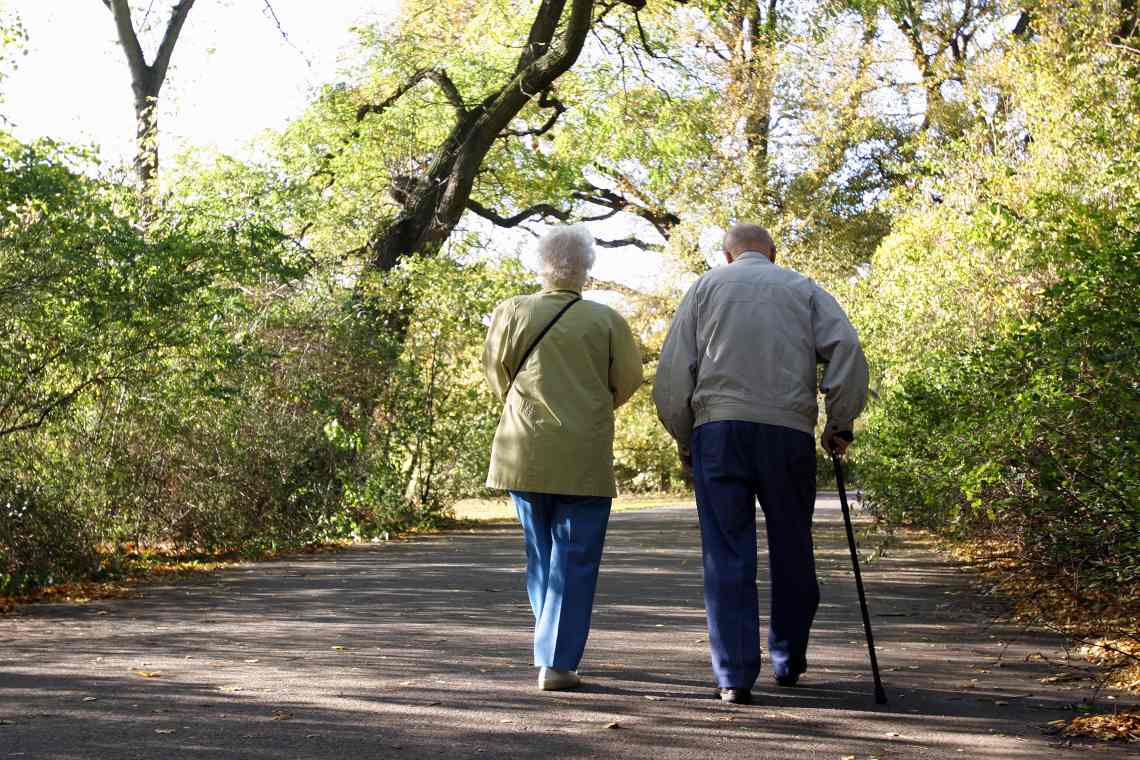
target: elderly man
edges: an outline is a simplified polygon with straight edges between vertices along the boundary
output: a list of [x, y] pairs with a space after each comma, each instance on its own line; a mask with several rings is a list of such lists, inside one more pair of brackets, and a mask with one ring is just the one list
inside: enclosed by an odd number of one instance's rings
[[751, 690], [760, 669], [755, 502], [763, 509], [767, 531], [771, 594], [768, 644], [775, 678], [781, 686], [794, 686], [807, 667], [806, 653], [811, 624], [819, 601], [811, 532], [815, 493], [814, 432], [817, 420], [817, 363], [826, 364], [820, 387], [826, 397], [827, 422], [821, 439], [825, 450], [843, 453], [852, 437], [853, 422], [865, 405], [868, 371], [856, 332], [835, 299], [809, 279], [775, 264], [776, 248], [767, 230], [744, 223], [727, 232], [723, 252], [729, 265], [710, 270], [691, 287], [679, 307], [662, 350], [653, 395], [662, 422], [678, 443], [682, 461], [693, 473], [703, 547], [704, 589], [712, 663], [721, 700], [750, 704]]
[[493, 313], [483, 358], [487, 381], [505, 405], [494, 439], [487, 487], [509, 490], [523, 528], [527, 560], [527, 589], [535, 620], [534, 663], [539, 669], [539, 688], [546, 690], [575, 688], [581, 682], [576, 671], [584, 652], [612, 498], [616, 495], [613, 465], [614, 410], [630, 398], [643, 381], [641, 357], [629, 326], [617, 312], [603, 304], [581, 300], [580, 293], [594, 260], [593, 236], [583, 226], [556, 228], [538, 242], [539, 266], [544, 288], [539, 294], [515, 297], [500, 304]]

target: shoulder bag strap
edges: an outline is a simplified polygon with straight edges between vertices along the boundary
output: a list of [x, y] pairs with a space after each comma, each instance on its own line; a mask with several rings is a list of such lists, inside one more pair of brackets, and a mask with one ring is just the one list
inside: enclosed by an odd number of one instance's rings
[[535, 349], [548, 332], [571, 307], [582, 299], [579, 297], [575, 297], [564, 306], [543, 329], [531, 343], [524, 353], [514, 373], [509, 380], [507, 390], [509, 392], [514, 380], [521, 371]]

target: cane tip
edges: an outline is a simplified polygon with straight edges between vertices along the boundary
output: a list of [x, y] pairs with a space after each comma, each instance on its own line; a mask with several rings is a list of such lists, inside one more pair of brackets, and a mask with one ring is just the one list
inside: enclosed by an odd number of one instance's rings
[[887, 698], [885, 692], [882, 688], [877, 688], [875, 694], [875, 700], [876, 704], [882, 705], [887, 703]]

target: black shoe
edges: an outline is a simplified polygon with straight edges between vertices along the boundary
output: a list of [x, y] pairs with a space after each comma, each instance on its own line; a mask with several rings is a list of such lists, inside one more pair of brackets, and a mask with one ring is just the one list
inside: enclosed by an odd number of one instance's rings
[[734, 704], [748, 705], [752, 704], [752, 695], [750, 689], [736, 688], [718, 688], [719, 697], [722, 701]]
[[777, 675], [775, 679], [778, 685], [782, 687], [793, 687], [797, 685], [800, 674], [794, 673], [788, 673], [783, 675]]

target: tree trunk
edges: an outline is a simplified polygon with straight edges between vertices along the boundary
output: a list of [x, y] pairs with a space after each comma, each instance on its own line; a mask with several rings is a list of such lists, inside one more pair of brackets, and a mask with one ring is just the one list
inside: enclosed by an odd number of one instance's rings
[[[514, 76], [509, 83], [474, 107], [469, 108], [444, 72], [419, 73], [418, 79], [431, 78], [439, 84], [456, 110], [456, 120], [449, 135], [440, 147], [426, 177], [417, 179], [405, 199], [403, 210], [394, 221], [380, 226], [366, 247], [366, 266], [373, 270], [388, 271], [405, 257], [413, 255], [435, 255], [449, 237], [467, 207], [478, 170], [494, 142], [529, 102], [547, 91], [577, 60], [593, 22], [595, 0], [570, 0], [570, 9], [560, 36], [554, 39], [568, 0], [543, 0], [536, 14]], [[382, 110], [383, 106], [358, 111], [358, 118]], [[638, 8], [643, 2], [627, 0]]]
[[157, 112], [159, 96], [164, 83], [174, 49], [187, 17], [196, 0], [180, 0], [173, 8], [153, 63], [147, 64], [132, 19], [128, 0], [102, 0], [112, 14], [116, 26], [118, 41], [125, 55], [131, 76], [136, 118], [136, 146], [135, 169], [144, 197], [149, 197], [158, 174], [159, 152], [159, 138]]
[[1114, 39], [1117, 44], [1130, 44], [1132, 40], [1140, 31], [1140, 9], [1138, 9], [1136, 0], [1121, 0], [1119, 23]]
[[740, 70], [743, 78], [742, 86], [745, 91], [746, 117], [745, 127], [747, 143], [753, 164], [755, 179], [767, 186], [770, 151], [771, 113], [777, 70], [776, 64], [777, 48], [776, 28], [777, 24], [777, 0], [768, 0], [766, 18], [761, 16], [759, 4], [753, 0], [751, 9], [746, 17], [747, 28], [741, 28], [742, 37]]
[[134, 164], [136, 174], [143, 188], [151, 188], [157, 175], [159, 159], [158, 130], [158, 91], [150, 81], [132, 83], [136, 121], [136, 152]]

